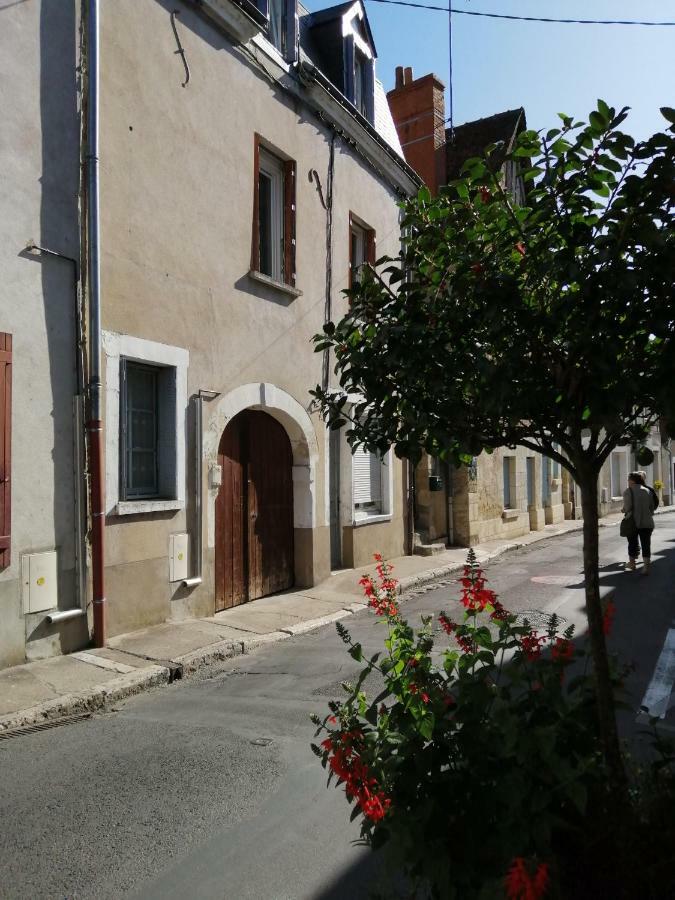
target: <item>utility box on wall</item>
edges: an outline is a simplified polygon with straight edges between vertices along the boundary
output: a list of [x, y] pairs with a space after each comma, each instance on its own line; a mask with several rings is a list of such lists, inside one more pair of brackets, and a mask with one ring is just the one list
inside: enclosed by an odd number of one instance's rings
[[188, 533], [170, 534], [169, 561], [169, 582], [181, 581], [188, 578], [189, 537]]
[[57, 554], [55, 550], [46, 552], [23, 555], [21, 559], [23, 593], [23, 610], [24, 614], [40, 612], [56, 608], [58, 601], [57, 576]]

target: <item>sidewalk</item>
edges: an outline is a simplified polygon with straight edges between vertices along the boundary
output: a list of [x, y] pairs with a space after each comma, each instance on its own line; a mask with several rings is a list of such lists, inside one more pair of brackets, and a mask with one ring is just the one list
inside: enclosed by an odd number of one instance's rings
[[[137, 692], [187, 676], [208, 663], [246, 653], [263, 644], [288, 638], [349, 616], [365, 607], [359, 577], [365, 573], [376, 573], [372, 565], [358, 570], [346, 570], [335, 573], [319, 585], [263, 598], [204, 619], [173, 621], [110, 639], [106, 649], [91, 649], [64, 656], [24, 664], [0, 672], [0, 735], [8, 729], [37, 725], [66, 716], [89, 714]], [[431, 557], [407, 556], [390, 560], [403, 592], [460, 570], [466, 559], [467, 548], [451, 548]], [[581, 520], [571, 520], [552, 525], [510, 541], [491, 541], [474, 547], [478, 558], [483, 563], [509, 552], [555, 536], [582, 530]], [[622, 516], [615, 514], [600, 520], [603, 527], [616, 525]], [[657, 513], [674, 511], [675, 507], [665, 507]]]

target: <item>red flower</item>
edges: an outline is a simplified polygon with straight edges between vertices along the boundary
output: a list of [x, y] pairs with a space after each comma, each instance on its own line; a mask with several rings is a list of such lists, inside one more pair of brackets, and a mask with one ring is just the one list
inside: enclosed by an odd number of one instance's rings
[[535, 661], [541, 656], [541, 645], [545, 642], [546, 638], [544, 635], [539, 635], [534, 631], [530, 631], [530, 633], [522, 637], [520, 642], [522, 651], [524, 652], [529, 661]]
[[563, 638], [557, 637], [551, 651], [553, 660], [566, 664], [572, 660], [574, 652], [574, 645], [570, 640]]
[[481, 199], [483, 203], [487, 203], [491, 197], [491, 193], [488, 188], [483, 186], [479, 188], [479, 192]]
[[448, 619], [444, 613], [439, 614], [439, 622], [444, 631], [449, 635], [453, 634], [458, 627], [456, 623]]
[[505, 889], [507, 900], [538, 900], [545, 894], [549, 881], [548, 864], [540, 863], [533, 877], [529, 872], [524, 859], [518, 856], [513, 860], [505, 881]]
[[505, 620], [509, 617], [509, 613], [503, 606], [500, 602], [495, 599], [492, 603], [493, 608], [493, 612], [490, 614], [490, 618], [494, 621]]
[[422, 701], [426, 704], [430, 703], [430, 698], [428, 694], [424, 692], [421, 692], [420, 696], [421, 696]]
[[381, 553], [375, 553], [373, 556], [373, 557], [377, 562], [381, 562], [383, 558]]
[[483, 265], [479, 263], [475, 263], [470, 266], [471, 270], [474, 274], [479, 275], [483, 272]]
[[515, 245], [515, 249], [517, 250], [520, 255], [524, 257], [526, 252], [525, 245], [521, 242], [517, 242]]

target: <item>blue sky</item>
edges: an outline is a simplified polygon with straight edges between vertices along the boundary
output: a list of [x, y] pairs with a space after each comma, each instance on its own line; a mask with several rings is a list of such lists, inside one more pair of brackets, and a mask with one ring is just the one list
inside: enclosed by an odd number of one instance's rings
[[[582, 118], [594, 107], [599, 96], [615, 107], [627, 105], [633, 109], [623, 128], [638, 138], [646, 137], [665, 123], [657, 109], [664, 105], [675, 106], [675, 27], [648, 28], [644, 27], [573, 25], [515, 22], [453, 15], [453, 87], [455, 124], [524, 105], [529, 126], [537, 129], [554, 126], [558, 111]], [[387, 89], [393, 87], [395, 65], [413, 66], [415, 78], [433, 70], [448, 87], [448, 45], [447, 14], [440, 12], [410, 9], [364, 0], [378, 50], [377, 73]], [[675, 0], [453, 0], [453, 8], [516, 14], [574, 18], [675, 20]], [[448, 0], [411, 0], [443, 6]], [[312, 9], [330, 4], [311, 0]], [[446, 89], [446, 115], [450, 114]]]

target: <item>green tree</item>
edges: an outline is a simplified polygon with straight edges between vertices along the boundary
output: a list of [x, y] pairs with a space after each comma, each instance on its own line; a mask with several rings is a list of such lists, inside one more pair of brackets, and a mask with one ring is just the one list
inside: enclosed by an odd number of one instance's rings
[[[601, 100], [586, 124], [560, 114], [561, 125], [544, 133], [522, 132], [511, 152], [496, 144], [464, 165], [462, 175], [433, 198], [425, 187], [416, 198], [403, 204], [404, 245], [399, 258], [379, 260], [349, 292], [350, 312], [315, 338], [316, 351], [333, 352], [340, 389], [313, 391], [333, 428], [349, 422], [349, 442], [383, 452], [393, 445], [398, 456], [417, 459], [422, 450], [460, 464], [483, 450], [520, 445], [556, 460], [570, 472], [581, 489], [586, 606], [598, 704], [599, 728], [608, 767], [618, 788], [625, 783], [616, 725], [610, 668], [604, 639], [598, 573], [598, 474], [613, 447], [640, 442], [656, 418], [675, 419], [675, 315], [673, 306], [675, 275], [675, 111], [664, 107], [667, 129], [640, 143], [619, 129], [628, 109], [617, 112]], [[525, 202], [518, 206], [504, 186], [503, 165], [516, 162], [527, 187]]]

